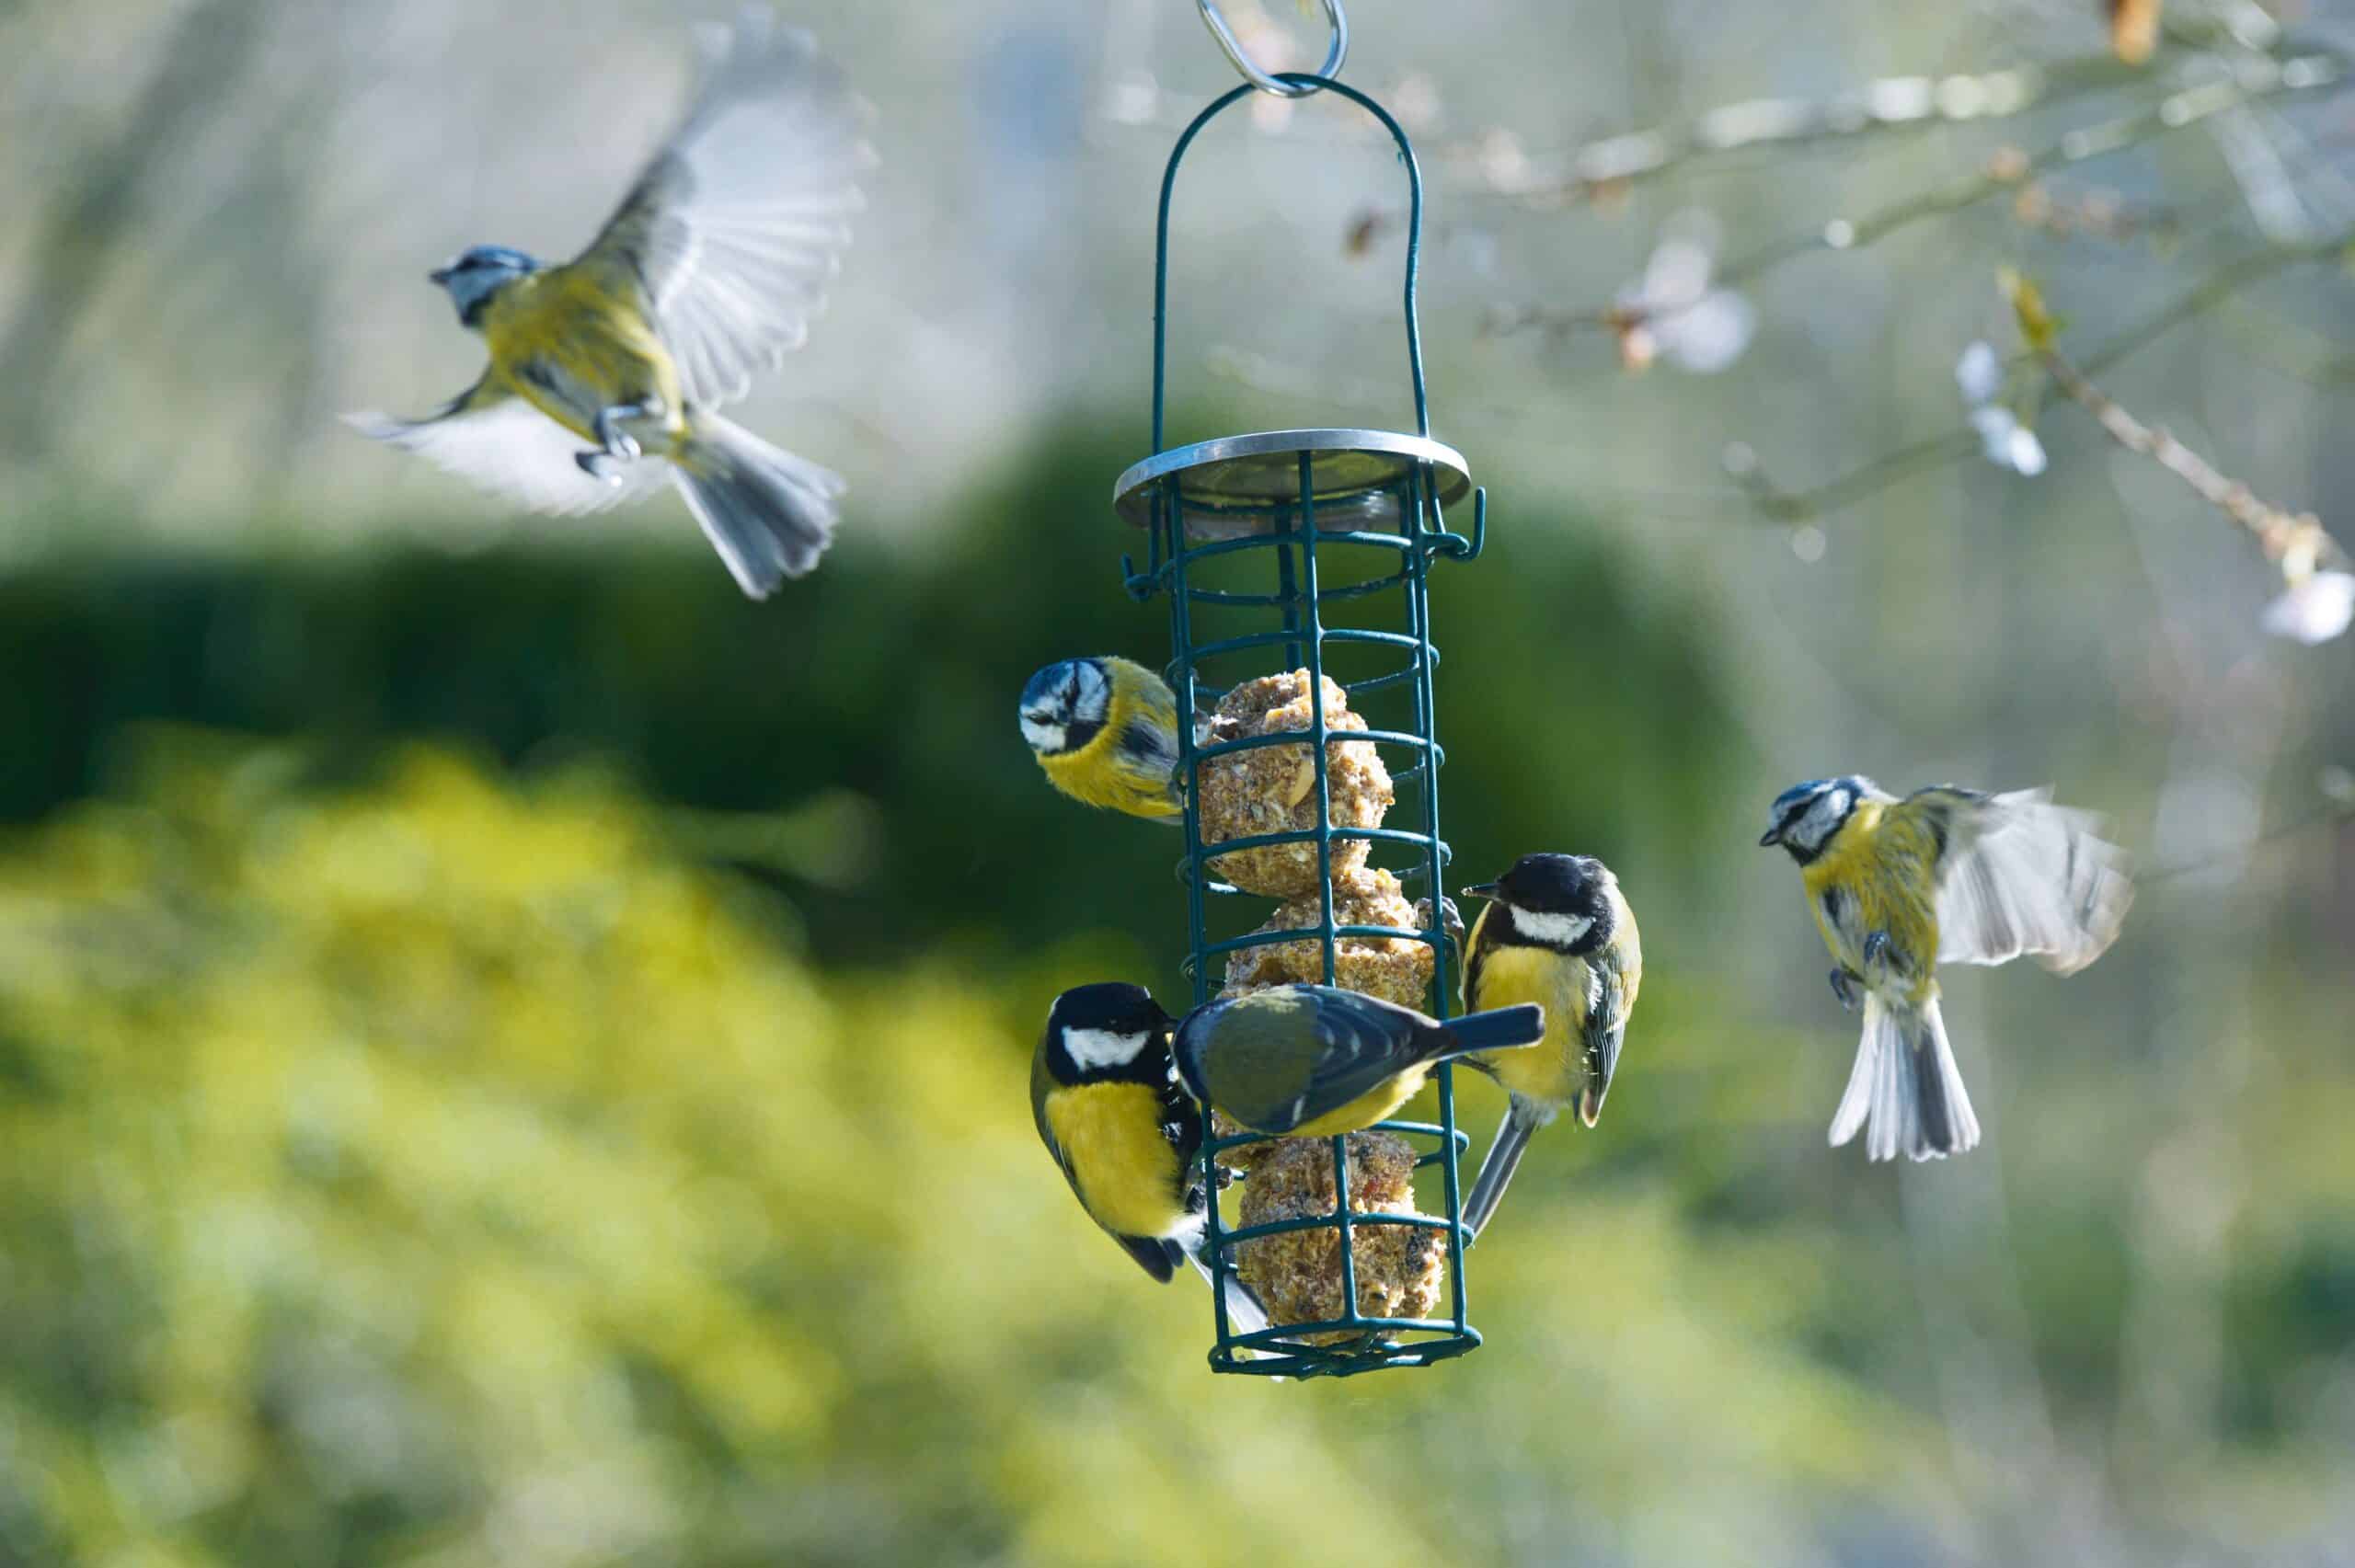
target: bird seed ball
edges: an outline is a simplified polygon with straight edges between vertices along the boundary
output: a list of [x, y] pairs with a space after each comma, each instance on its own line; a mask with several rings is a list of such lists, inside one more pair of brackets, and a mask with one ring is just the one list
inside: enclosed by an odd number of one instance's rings
[[[1428, 944], [1410, 938], [1348, 936], [1336, 941], [1334, 984], [1413, 1009], [1427, 1007], [1434, 957]], [[1337, 866], [1333, 881], [1333, 915], [1338, 926], [1366, 925], [1415, 931], [1421, 923], [1393, 873], [1377, 867], [1344, 873]], [[1320, 983], [1324, 980], [1322, 942], [1311, 940], [1236, 950], [1229, 956], [1222, 999], [1289, 983]], [[1259, 932], [1315, 928], [1323, 917], [1322, 900], [1313, 890], [1281, 906]]]
[[[1316, 826], [1315, 773], [1312, 749], [1305, 744], [1268, 746], [1222, 756], [1201, 765], [1199, 810], [1202, 841], [1208, 845], [1269, 832], [1312, 830]], [[1307, 673], [1298, 670], [1245, 682], [1227, 693], [1218, 704], [1220, 739], [1311, 728], [1313, 716]], [[1373, 743], [1334, 739], [1327, 747], [1331, 826], [1378, 828], [1394, 798], [1393, 784]], [[1282, 899], [1315, 891], [1318, 876], [1318, 848], [1313, 841], [1264, 846], [1216, 857], [1212, 864], [1220, 875], [1246, 891]], [[1366, 721], [1349, 711], [1343, 688], [1328, 678], [1321, 683], [1327, 730], [1364, 730]], [[1364, 867], [1370, 846], [1366, 841], [1343, 839], [1331, 843], [1331, 867], [1335, 877]]]
[[[1264, 1304], [1274, 1324], [1326, 1321], [1341, 1314], [1342, 1287], [1338, 1232], [1315, 1228], [1252, 1240], [1236, 1247], [1238, 1273]], [[1445, 1283], [1444, 1231], [1423, 1226], [1366, 1225], [1352, 1228], [1358, 1308], [1362, 1316], [1428, 1317], [1434, 1311]], [[1265, 1146], [1242, 1195], [1240, 1226], [1331, 1215], [1336, 1207], [1331, 1143], [1321, 1139], [1283, 1139]], [[1359, 1132], [1346, 1139], [1351, 1210], [1355, 1213], [1417, 1214], [1412, 1178], [1417, 1152], [1406, 1138], [1384, 1132]], [[1341, 1330], [1304, 1336], [1308, 1343], [1335, 1345], [1351, 1337]]]

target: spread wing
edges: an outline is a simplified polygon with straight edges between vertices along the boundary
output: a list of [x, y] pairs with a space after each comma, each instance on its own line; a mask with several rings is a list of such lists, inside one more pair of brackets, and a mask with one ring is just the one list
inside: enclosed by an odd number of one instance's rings
[[2115, 940], [2133, 896], [2125, 852], [2100, 838], [2098, 817], [2052, 805], [2048, 790], [2031, 790], [1994, 795], [1946, 788], [1919, 791], [1891, 810], [1917, 812], [1938, 830], [1947, 849], [1941, 860], [1937, 913], [1940, 928], [1939, 961], [1995, 965], [2026, 954], [2056, 973], [2072, 974], [2098, 957]]
[[807, 32], [778, 25], [765, 10], [748, 6], [735, 27], [706, 37], [706, 69], [693, 109], [575, 265], [636, 289], [680, 371], [688, 400], [705, 407], [742, 397], [754, 372], [775, 369], [785, 353], [801, 345], [849, 238], [849, 220], [862, 206], [856, 177], [873, 162], [861, 132], [868, 113], [837, 66], [821, 57]]
[[598, 511], [650, 493], [666, 482], [668, 464], [644, 461], [622, 464], [620, 484], [608, 484], [585, 474], [574, 461], [586, 443], [502, 387], [487, 372], [473, 387], [422, 418], [412, 420], [373, 412], [345, 415], [345, 421], [364, 435], [426, 458], [439, 467], [533, 511], [569, 516]]

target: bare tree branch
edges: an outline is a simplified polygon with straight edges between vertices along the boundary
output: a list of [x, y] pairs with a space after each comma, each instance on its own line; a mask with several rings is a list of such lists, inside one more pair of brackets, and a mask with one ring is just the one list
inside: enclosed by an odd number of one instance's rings
[[2312, 512], [2292, 514], [2258, 498], [2246, 483], [2230, 478], [2164, 429], [2145, 424], [2100, 390], [2055, 349], [2048, 345], [2035, 355], [2061, 393], [2088, 411], [2109, 437], [2127, 451], [2149, 457], [2257, 539], [2269, 560], [2279, 562], [2298, 554], [2309, 564], [2345, 569], [2351, 558]]
[[[2242, 104], [2341, 87], [2347, 78], [2343, 63], [2335, 55], [2309, 53], [2277, 63], [2263, 58], [2244, 62], [2245, 69], [2233, 76], [2173, 91], [2143, 109], [2069, 132], [2032, 155], [2006, 148], [1977, 173], [1853, 218], [1832, 218], [1812, 233], [1787, 236], [1732, 260], [1717, 273], [1718, 286], [1735, 287], [1804, 254], [1859, 249], [1926, 220], [1956, 213], [2002, 192], [2020, 188], [2039, 175], [2114, 154], [2197, 124]], [[1488, 333], [1500, 336], [1526, 330], [1623, 329], [1628, 325], [1626, 307], [1617, 304], [1568, 310], [1543, 303], [1497, 307], [1484, 325]]]
[[[1917, 475], [1963, 460], [1982, 450], [1978, 433], [1968, 426], [1894, 452], [1821, 485], [1801, 491], [1781, 491], [1770, 482], [1747, 447], [1738, 447], [1728, 462], [1729, 473], [1763, 515], [1782, 523], [1811, 521], [1856, 503]], [[2297, 267], [2340, 260], [2355, 249], [2355, 228], [2310, 246], [2269, 248], [2246, 255], [2211, 274], [2185, 294], [2120, 334], [2082, 362], [2085, 375], [2099, 374], [2177, 327], [2222, 305], [2241, 290]], [[2043, 389], [2036, 404], [2039, 409], [2065, 393], [2057, 379]]]

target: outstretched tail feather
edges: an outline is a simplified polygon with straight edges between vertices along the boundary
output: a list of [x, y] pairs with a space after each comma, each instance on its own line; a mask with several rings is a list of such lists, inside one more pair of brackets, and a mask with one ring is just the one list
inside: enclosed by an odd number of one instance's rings
[[[1270, 1322], [1263, 1306], [1232, 1266], [1225, 1270], [1223, 1282], [1228, 1331], [1231, 1335], [1247, 1334], [1269, 1328]], [[1207, 1281], [1213, 1278], [1209, 1263], [1198, 1247], [1184, 1254]]]
[[1511, 1181], [1534, 1136], [1544, 1123], [1516, 1096], [1487, 1152], [1464, 1207], [1464, 1223], [1476, 1238], [1482, 1232]]
[[[1217, 1284], [1205, 1252], [1207, 1197], [1199, 1188], [1189, 1196], [1192, 1211], [1185, 1227], [1177, 1234], [1158, 1240], [1156, 1244], [1165, 1250], [1169, 1264], [1174, 1265], [1181, 1260], [1191, 1265], [1208, 1281]], [[1224, 1271], [1223, 1288], [1229, 1333], [1238, 1335], [1258, 1332], [1271, 1326], [1263, 1306], [1234, 1267], [1230, 1265]]]
[[1474, 1052], [1529, 1046], [1542, 1039], [1545, 1032], [1545, 1013], [1542, 1005], [1527, 1003], [1470, 1014], [1448, 1022], [1445, 1027], [1454, 1037], [1453, 1044], [1427, 1059], [1444, 1060]]
[[1917, 1008], [1868, 993], [1865, 1001], [1863, 1035], [1851, 1077], [1829, 1131], [1830, 1144], [1843, 1146], [1864, 1129], [1868, 1160], [1890, 1160], [1901, 1152], [1919, 1161], [1968, 1150], [1978, 1144], [1981, 1130], [1959, 1071], [1935, 996]]
[[720, 417], [707, 412], [696, 415], [692, 436], [672, 453], [672, 475], [688, 506], [743, 591], [753, 599], [764, 599], [783, 580], [811, 571], [831, 542], [838, 516], [835, 501], [844, 487], [839, 475], [771, 445]]

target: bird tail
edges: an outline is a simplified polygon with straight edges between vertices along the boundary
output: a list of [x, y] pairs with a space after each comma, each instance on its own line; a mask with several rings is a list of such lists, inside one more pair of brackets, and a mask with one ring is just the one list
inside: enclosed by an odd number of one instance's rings
[[[1257, 1333], [1270, 1326], [1270, 1322], [1263, 1305], [1231, 1264], [1223, 1272], [1223, 1289], [1229, 1333], [1238, 1335]], [[1179, 1235], [1166, 1240], [1164, 1245], [1193, 1265], [1205, 1280], [1217, 1284], [1205, 1252], [1205, 1234], [1199, 1223]]]
[[672, 451], [672, 476], [694, 515], [745, 594], [763, 600], [785, 578], [800, 577], [811, 570], [831, 542], [838, 516], [835, 502], [845, 486], [833, 472], [778, 449], [728, 420], [708, 412], [696, 414], [689, 436]]
[[1870, 1161], [1889, 1160], [1901, 1152], [1917, 1161], [1969, 1150], [1979, 1143], [1980, 1128], [1959, 1070], [1935, 995], [1919, 1005], [1887, 1001], [1878, 993], [1866, 994], [1862, 1038], [1850, 1080], [1828, 1134], [1832, 1146], [1846, 1144], [1862, 1127]]
[[1507, 1114], [1487, 1152], [1464, 1206], [1463, 1222], [1476, 1238], [1481, 1233], [1508, 1186], [1534, 1135], [1551, 1119], [1551, 1114], [1540, 1104], [1514, 1095]]
[[1540, 1004], [1527, 1003], [1474, 1013], [1446, 1022], [1444, 1029], [1453, 1041], [1425, 1059], [1442, 1061], [1476, 1052], [1528, 1046], [1538, 1042], [1545, 1034], [1545, 1010]]

